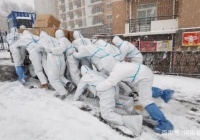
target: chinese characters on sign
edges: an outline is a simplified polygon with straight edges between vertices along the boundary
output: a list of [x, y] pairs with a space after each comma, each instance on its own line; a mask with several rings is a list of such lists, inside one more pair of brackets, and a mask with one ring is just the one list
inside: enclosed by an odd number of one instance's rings
[[163, 40], [161, 41], [141, 41], [140, 44], [140, 51], [152, 52], [159, 51], [172, 51], [173, 41], [171, 40]]

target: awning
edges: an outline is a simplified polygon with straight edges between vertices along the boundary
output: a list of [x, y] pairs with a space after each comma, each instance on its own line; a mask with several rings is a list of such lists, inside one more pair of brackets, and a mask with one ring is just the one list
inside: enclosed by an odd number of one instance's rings
[[164, 34], [173, 34], [177, 32], [179, 30], [163, 30], [159, 31], [156, 31], [142, 32], [128, 33], [123, 35], [124, 37], [137, 36], [151, 35]]

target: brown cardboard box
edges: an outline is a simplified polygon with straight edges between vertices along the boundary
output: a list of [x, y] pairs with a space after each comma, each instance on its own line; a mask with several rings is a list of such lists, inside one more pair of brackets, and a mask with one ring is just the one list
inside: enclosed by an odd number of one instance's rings
[[18, 33], [23, 33], [24, 30], [27, 30], [25, 29], [18, 29]]
[[46, 14], [44, 15], [38, 15], [35, 21], [34, 26], [35, 27], [59, 27], [61, 22], [56, 18], [50, 14]]
[[64, 33], [66, 38], [68, 38], [68, 30], [63, 30]]
[[68, 38], [70, 42], [73, 42], [74, 38], [73, 35], [73, 31], [68, 31]]
[[55, 37], [55, 33], [58, 29], [59, 28], [55, 28], [51, 27], [52, 28], [40, 28], [40, 32], [43, 31], [47, 33], [49, 35], [53, 37]]
[[28, 30], [29, 31], [34, 35], [35, 35], [39, 36], [40, 34], [40, 29], [28, 28], [24, 29], [18, 29], [19, 34], [20, 33], [23, 33], [24, 30]]

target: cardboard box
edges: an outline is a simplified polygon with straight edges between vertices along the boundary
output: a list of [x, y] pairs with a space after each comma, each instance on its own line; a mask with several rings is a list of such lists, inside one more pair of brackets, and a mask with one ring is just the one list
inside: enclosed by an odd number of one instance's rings
[[64, 33], [66, 38], [68, 38], [68, 32], [69, 34], [68, 30], [63, 30]]
[[59, 28], [55, 28], [51, 27], [52, 28], [40, 28], [40, 32], [43, 31], [47, 33], [49, 35], [53, 37], [55, 37], [55, 33], [58, 29]]
[[68, 38], [70, 42], [73, 42], [74, 38], [73, 35], [73, 31], [68, 31]]
[[30, 32], [34, 35], [35, 35], [39, 36], [40, 34], [40, 29], [28, 28], [24, 29], [18, 29], [18, 30], [19, 33], [23, 33], [24, 30], [28, 30]]
[[25, 29], [18, 29], [18, 33], [23, 33], [24, 30], [27, 30]]
[[61, 20], [59, 20], [50, 14], [46, 14], [44, 15], [38, 15], [35, 21], [34, 26], [35, 27], [59, 27], [61, 22], [59, 21]]

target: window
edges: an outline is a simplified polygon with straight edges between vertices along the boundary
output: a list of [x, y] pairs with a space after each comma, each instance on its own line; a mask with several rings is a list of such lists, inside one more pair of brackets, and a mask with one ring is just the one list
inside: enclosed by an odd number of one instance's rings
[[92, 3], [98, 2], [103, 0], [91, 0], [91, 4]]
[[156, 3], [151, 3], [149, 4], [144, 4], [138, 5], [137, 10], [137, 24], [136, 22], [137, 26], [136, 28], [137, 30], [135, 31], [149, 31], [150, 29], [150, 25], [152, 20], [155, 20], [156, 14], [157, 16], [156, 11]]
[[107, 20], [111, 20], [112, 19], [112, 15], [107, 15]]
[[106, 4], [107, 9], [112, 8], [112, 3], [107, 3], [109, 4]]
[[91, 12], [92, 14], [99, 13], [103, 11], [102, 7], [98, 7], [100, 6], [96, 7], [93, 7]]
[[137, 18], [142, 18], [155, 17], [156, 15], [156, 4], [142, 4], [138, 6], [137, 11]]
[[103, 22], [102, 17], [103, 16], [95, 16], [93, 19], [93, 25], [98, 24]]

